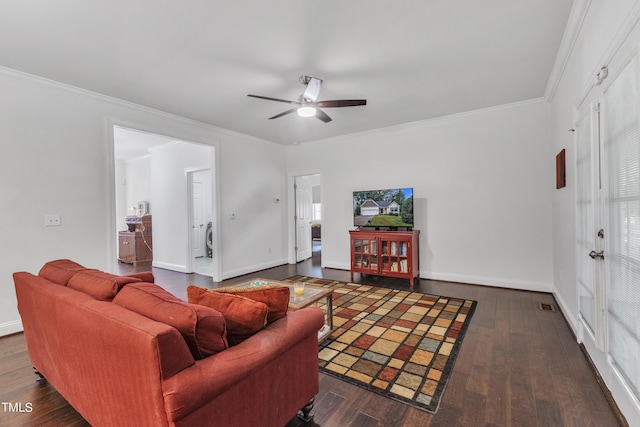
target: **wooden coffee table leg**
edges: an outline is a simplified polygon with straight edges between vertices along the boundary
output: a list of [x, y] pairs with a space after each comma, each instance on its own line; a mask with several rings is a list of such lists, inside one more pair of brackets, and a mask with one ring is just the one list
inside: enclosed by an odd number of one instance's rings
[[330, 331], [333, 331], [333, 310], [332, 297], [332, 293], [329, 293], [327, 296], [326, 308], [327, 322]]

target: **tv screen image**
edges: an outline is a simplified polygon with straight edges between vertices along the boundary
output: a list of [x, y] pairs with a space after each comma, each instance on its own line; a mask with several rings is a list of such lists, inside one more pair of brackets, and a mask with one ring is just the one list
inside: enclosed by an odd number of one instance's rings
[[406, 228], [413, 228], [414, 223], [413, 218], [413, 188], [402, 188], [362, 191], [353, 191], [354, 226], [359, 228], [364, 227], [387, 228], [391, 229]]

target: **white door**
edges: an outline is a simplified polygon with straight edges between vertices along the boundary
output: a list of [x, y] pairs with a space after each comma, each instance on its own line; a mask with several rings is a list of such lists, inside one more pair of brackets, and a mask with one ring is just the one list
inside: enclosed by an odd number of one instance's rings
[[640, 365], [637, 358], [640, 351], [640, 70], [638, 54], [626, 63], [616, 63], [601, 86], [594, 88], [578, 111], [576, 126], [577, 182], [577, 248], [579, 309], [581, 329], [580, 337], [616, 400], [624, 407], [633, 407], [640, 399]]
[[192, 183], [192, 192], [193, 214], [191, 225], [192, 233], [193, 257], [203, 257], [205, 253], [205, 231], [206, 233], [205, 224], [203, 183], [195, 179]]
[[577, 223], [577, 266], [579, 306], [580, 320], [586, 332], [582, 339], [598, 348], [603, 350], [603, 323], [602, 312], [603, 294], [602, 265], [598, 254], [602, 251], [604, 233], [601, 229], [601, 205], [600, 150], [599, 101], [596, 99], [592, 101], [587, 101], [578, 112], [578, 120], [576, 124], [576, 162], [577, 184], [576, 205]]
[[295, 216], [296, 228], [296, 261], [298, 262], [312, 257], [312, 240], [311, 235], [312, 213], [312, 189], [308, 177], [295, 177], [295, 200], [296, 212]]
[[602, 155], [603, 219], [605, 244], [602, 261], [606, 287], [605, 302], [607, 357], [616, 373], [623, 379], [625, 388], [631, 390], [637, 403], [640, 398], [640, 364], [638, 360], [640, 353], [640, 61], [637, 54], [626, 64], [605, 90], [602, 97]]

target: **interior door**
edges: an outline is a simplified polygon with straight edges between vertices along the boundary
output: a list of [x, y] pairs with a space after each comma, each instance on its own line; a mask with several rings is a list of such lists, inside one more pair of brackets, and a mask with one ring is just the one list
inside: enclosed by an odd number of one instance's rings
[[585, 103], [578, 113], [578, 119], [576, 125], [576, 144], [577, 204], [576, 208], [577, 220], [577, 268], [580, 321], [588, 333], [581, 339], [589, 341], [598, 348], [603, 349], [602, 298], [603, 287], [602, 272], [602, 263], [595, 259], [602, 250], [601, 213], [600, 204], [601, 196], [600, 163], [600, 138], [599, 113], [600, 109], [598, 100], [594, 99]]
[[205, 224], [203, 184], [202, 182], [194, 179], [192, 183], [192, 193], [193, 213], [192, 224], [191, 222], [193, 251], [192, 253], [194, 257], [203, 257], [205, 253]]
[[312, 237], [311, 233], [312, 215], [312, 188], [308, 178], [304, 176], [295, 177], [295, 202], [296, 212], [295, 216], [296, 230], [296, 261], [299, 262], [312, 257]]

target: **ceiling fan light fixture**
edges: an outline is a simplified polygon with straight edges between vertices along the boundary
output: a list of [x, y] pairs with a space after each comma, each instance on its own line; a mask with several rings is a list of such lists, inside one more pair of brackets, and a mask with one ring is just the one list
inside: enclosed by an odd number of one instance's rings
[[298, 108], [297, 112], [299, 116], [304, 117], [312, 117], [316, 115], [316, 108], [315, 108], [311, 106], [303, 106], [299, 108]]

